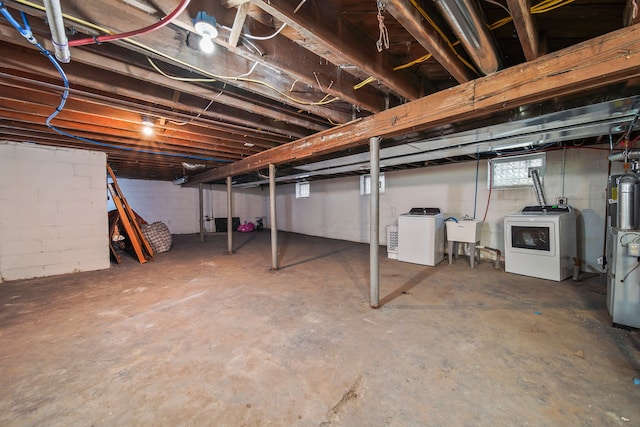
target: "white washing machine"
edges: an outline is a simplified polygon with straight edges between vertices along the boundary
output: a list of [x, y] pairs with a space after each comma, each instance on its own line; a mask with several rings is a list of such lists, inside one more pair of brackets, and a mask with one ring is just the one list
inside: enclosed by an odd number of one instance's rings
[[574, 210], [568, 206], [527, 206], [519, 213], [505, 216], [504, 222], [505, 248], [505, 271], [518, 274], [550, 280], [561, 281], [573, 275], [575, 263], [574, 259], [577, 255], [576, 218]]
[[413, 208], [410, 212], [399, 216], [398, 221], [398, 238], [397, 259], [401, 261], [430, 266], [434, 266], [444, 259], [444, 217], [439, 208]]

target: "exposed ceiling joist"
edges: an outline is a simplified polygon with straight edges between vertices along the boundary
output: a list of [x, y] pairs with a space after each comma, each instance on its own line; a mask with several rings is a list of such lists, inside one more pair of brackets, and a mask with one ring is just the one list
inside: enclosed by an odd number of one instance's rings
[[461, 117], [479, 117], [529, 103], [545, 100], [555, 96], [569, 95], [585, 88], [595, 88], [619, 82], [640, 75], [640, 26], [632, 26], [540, 58], [527, 66], [516, 66], [459, 86], [427, 96], [411, 103], [405, 104], [349, 124], [262, 152], [237, 162], [197, 175], [191, 183], [210, 182], [292, 160], [302, 160], [366, 143], [369, 137], [388, 137], [446, 123], [454, 122]]
[[235, 16], [232, 28], [229, 38], [228, 42], [230, 46], [236, 47], [240, 38], [242, 31], [248, 12], [250, 4], [248, 2], [240, 5], [237, 8], [236, 16]]
[[[277, 36], [267, 41], [256, 42], [264, 51], [264, 55], [253, 55], [250, 59], [274, 70], [278, 70], [280, 78], [289, 78], [285, 93], [294, 98], [308, 91], [315, 93], [315, 98], [306, 100], [308, 102], [319, 101], [327, 95], [337, 98], [341, 101], [372, 112], [381, 111], [384, 107], [384, 102], [376, 95], [375, 91], [367, 87], [356, 91], [353, 87], [361, 81], [352, 76], [343, 72], [333, 64], [329, 63], [321, 57], [299, 45], [281, 36]], [[313, 105], [305, 108], [314, 113], [328, 118], [337, 123], [343, 123], [351, 119], [345, 115], [339, 116], [326, 107], [317, 107]], [[227, 41], [227, 32], [231, 38], [231, 32], [227, 31], [214, 41], [237, 55], [242, 49], [233, 47]]]
[[[154, 58], [186, 70], [189, 74], [178, 75], [174, 78], [208, 78], [212, 81], [232, 82], [234, 86], [251, 93], [273, 100], [282, 101], [283, 96], [287, 96], [294, 81], [287, 74], [273, 74], [267, 67], [253, 67], [255, 61], [261, 61], [261, 55], [242, 49], [232, 51], [225, 49], [217, 49], [215, 59], [188, 47], [186, 32], [179, 34], [180, 43], [175, 43], [176, 36], [175, 29], [163, 27], [150, 34], [143, 34], [130, 39], [117, 40], [92, 49], [109, 50], [110, 43], [136, 52], [141, 55]], [[66, 16], [75, 17], [74, 24], [84, 32], [93, 35], [102, 35], [95, 27], [94, 23], [99, 23], [104, 19], [104, 15], [119, 16], [118, 22], [104, 29], [114, 33], [152, 24], [156, 22], [155, 18], [146, 14], [131, 12], [123, 16], [116, 3], [106, 2], [84, 2], [80, 4], [73, 1], [62, 0]], [[292, 94], [289, 100], [297, 107], [325, 118], [335, 123], [343, 123], [350, 119], [350, 115], [327, 107], [318, 103], [325, 95], [320, 92], [305, 91]], [[44, 20], [44, 12], [40, 11], [41, 16]]]
[[[527, 115], [544, 114], [543, 109], [607, 100], [611, 90], [624, 89], [622, 83], [614, 88], [602, 85], [626, 74], [608, 61], [601, 65], [597, 43], [570, 70], [532, 59], [544, 52], [555, 53], [588, 40], [597, 41], [637, 19], [634, 0], [535, 0], [533, 7], [525, 0], [509, 0], [510, 13], [503, 1], [441, 0], [464, 9], [468, 3], [477, 11], [467, 33], [488, 30], [488, 46], [503, 68], [514, 70], [496, 79], [481, 79], [453, 90], [471, 69], [486, 70], [477, 51], [458, 49], [457, 56], [448, 45], [457, 45], [459, 13], [424, 0], [231, 0], [223, 1], [191, 0], [185, 10], [166, 26], [151, 33], [132, 35], [129, 39], [71, 48], [71, 63], [61, 64], [70, 81], [69, 102], [54, 123], [77, 135], [123, 147], [102, 147], [55, 132], [43, 122], [57, 107], [64, 89], [54, 67], [0, 15], [0, 138], [49, 145], [104, 150], [122, 178], [171, 179], [182, 174], [179, 156], [202, 155], [240, 161], [238, 171], [263, 161], [278, 163], [279, 175], [295, 173], [296, 165], [365, 151], [366, 135], [384, 134], [387, 147], [432, 137], [437, 128], [449, 134]], [[179, 0], [60, 0], [67, 34], [71, 40], [138, 29], [156, 23], [174, 11]], [[44, 17], [44, 0], [2, 0], [11, 15], [23, 22], [17, 11], [25, 12], [36, 39], [51, 49], [51, 31]], [[215, 51], [210, 56], [197, 49], [199, 39], [192, 21], [201, 11], [216, 18], [219, 34]], [[135, 132], [142, 114], [156, 119], [156, 136], [144, 139]], [[583, 77], [585, 65], [590, 69], [602, 67], [602, 78]], [[448, 91], [398, 109], [404, 101], [444, 91]], [[570, 90], [564, 79], [577, 79], [581, 84]], [[238, 182], [247, 182], [254, 174], [233, 177]], [[158, 154], [152, 148], [165, 146], [170, 152]], [[269, 150], [295, 140], [282, 151]], [[484, 102], [496, 103], [496, 115]], [[515, 101], [527, 104], [509, 110]], [[408, 166], [420, 167], [425, 162], [415, 161]], [[389, 13], [395, 4], [402, 13]], [[631, 59], [637, 53], [624, 47]], [[444, 50], [440, 59], [434, 45]], [[628, 18], [620, 20], [626, 6]], [[638, 84], [624, 86], [636, 91]], [[470, 62], [463, 69], [457, 62]], [[220, 164], [207, 162], [207, 169]]]
[[528, 61], [532, 61], [539, 56], [539, 39], [534, 19], [530, 11], [530, 0], [507, 0], [508, 5], [525, 57]]
[[330, 52], [335, 59], [335, 65], [347, 65], [354, 66], [378, 80], [392, 92], [401, 97], [411, 100], [417, 99], [420, 95], [419, 85], [414, 77], [401, 71], [396, 73], [393, 69], [396, 64], [391, 64], [387, 56], [382, 54], [374, 56], [375, 61], [371, 61], [371, 53], [374, 49], [374, 45], [366, 45], [361, 41], [367, 38], [346, 24], [340, 23], [340, 15], [333, 15], [333, 22], [318, 16], [304, 6], [298, 9], [299, 1], [293, 2], [289, 0], [251, 0], [252, 3], [298, 32], [304, 39], [308, 39], [321, 46], [323, 50]]
[[[138, 99], [145, 99], [151, 103], [164, 105], [170, 108], [184, 108], [184, 104], [180, 104], [174, 101], [165, 100], [161, 94], [153, 92], [139, 84], [134, 84], [127, 88], [128, 81], [124, 81], [118, 85], [109, 82], [110, 76], [101, 76], [100, 69], [105, 70], [144, 82], [152, 82], [159, 88], [171, 88], [177, 91], [195, 96], [202, 99], [202, 109], [206, 106], [208, 101], [212, 101], [223, 106], [211, 110], [207, 115], [243, 126], [253, 127], [265, 117], [272, 118], [271, 122], [264, 121], [262, 127], [276, 133], [303, 136], [302, 132], [287, 128], [278, 127], [277, 123], [287, 122], [298, 127], [317, 131], [327, 129], [329, 125], [324, 125], [274, 109], [251, 103], [250, 101], [236, 98], [219, 91], [164, 77], [153, 71], [133, 65], [128, 65], [89, 51], [75, 50], [73, 62], [65, 67], [69, 71], [78, 70], [73, 72], [72, 83], [108, 92], [114, 90], [123, 95]], [[42, 55], [33, 50], [20, 51], [0, 45], [0, 54], [5, 58], [2, 65], [22, 70], [27, 69], [36, 73], [59, 79], [58, 73]], [[0, 25], [0, 39], [9, 36], [7, 27]], [[94, 68], [84, 68], [79, 64], [85, 64]], [[194, 115], [203, 112], [193, 109]]]
[[470, 71], [456, 55], [433, 27], [425, 23], [424, 19], [416, 8], [412, 6], [410, 2], [403, 0], [386, 0], [386, 9], [430, 54], [460, 83], [467, 82], [472, 79], [472, 75]]
[[634, 25], [640, 23], [640, 7], [637, 2], [637, 0], [626, 0], [626, 3], [623, 14], [623, 22], [625, 26]]

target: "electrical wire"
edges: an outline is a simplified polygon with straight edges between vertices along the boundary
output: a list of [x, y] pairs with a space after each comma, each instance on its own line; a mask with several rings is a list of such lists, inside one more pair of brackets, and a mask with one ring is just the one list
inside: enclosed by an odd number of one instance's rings
[[261, 57], [263, 57], [265, 56], [264, 52], [261, 51], [256, 44], [252, 43], [250, 40], [245, 38], [244, 40], [243, 38], [243, 43], [244, 43], [248, 46], [254, 49], [257, 54]]
[[[242, 33], [241, 36], [254, 40], [262, 41], [271, 39], [278, 35], [286, 26], [288, 24], [284, 23], [283, 23], [281, 27], [276, 31], [272, 34], [268, 36], [255, 36], [248, 33]], [[232, 28], [222, 25], [221, 24], [221, 28], [226, 29], [224, 30], [232, 31]]]
[[[186, 78], [169, 75], [158, 67], [151, 58], [147, 57], [148, 62], [150, 63], [155, 70], [165, 77], [178, 81], [193, 82], [214, 82], [218, 80], [231, 80], [257, 82], [256, 80], [244, 78], [245, 77], [229, 77], [215, 76], [218, 78]], [[266, 83], [262, 83], [294, 102], [304, 105], [326, 105], [339, 100], [339, 97], [335, 97], [326, 101], [328, 96], [326, 94], [320, 101], [314, 102], [309, 102], [298, 100], [288, 95], [276, 88]]]
[[[105, 96], [71, 87], [69, 89], [70, 95], [76, 95], [90, 99], [97, 100], [103, 104], [113, 106], [130, 112], [141, 113], [139, 104], [121, 99], [115, 99]], [[62, 90], [65, 88], [61, 85], [44, 82], [30, 78], [9, 74], [4, 72], [0, 72], [0, 77], [6, 78], [28, 83], [55, 90]], [[220, 127], [235, 133], [246, 134], [247, 128], [243, 126], [226, 123]], [[145, 110], [157, 115], [166, 117], [169, 111], [153, 106], [146, 106]], [[170, 114], [177, 117], [184, 118], [187, 122], [191, 122], [195, 120], [193, 116], [194, 112], [189, 114], [171, 110]], [[257, 134], [274, 135], [274, 133], [266, 130], [260, 130], [250, 129]], [[213, 98], [221, 95], [221, 92]], [[166, 120], [172, 122], [171, 118]]]
[[169, 120], [168, 122], [175, 125], [182, 126], [186, 125], [192, 122], [200, 117], [202, 113], [208, 111], [209, 107], [214, 103], [213, 98], [202, 111], [198, 113], [195, 117], [193, 117], [188, 121], [182, 122], [178, 122]]
[[45, 122], [46, 126], [61, 135], [90, 144], [127, 151], [166, 156], [204, 160], [219, 162], [232, 162], [232, 160], [228, 160], [199, 156], [165, 152], [161, 151], [142, 149], [122, 146], [101, 142], [71, 134], [52, 125], [51, 122], [64, 108], [69, 94], [69, 81], [62, 67], [52, 54], [38, 42], [32, 34], [28, 23], [26, 13], [20, 12], [25, 26], [22, 26], [10, 13], [2, 1], [0, 3], [0, 12], [19, 33], [32, 44], [37, 47], [40, 51], [52, 64], [62, 79], [64, 88], [59, 104], [55, 109], [47, 118]]
[[[301, 105], [314, 106], [322, 106], [340, 100], [339, 96], [328, 100], [324, 97], [320, 102], [310, 102], [301, 100], [290, 96], [268, 83], [260, 80], [254, 79], [227, 77], [216, 75], [198, 67], [159, 51], [158, 50], [132, 39], [126, 39], [126, 42], [130, 44], [145, 50], [157, 56], [165, 59], [206, 76], [210, 76], [210, 79], [201, 80], [199, 81], [231, 80], [240, 81], [262, 85], [291, 101]], [[63, 18], [95, 30], [110, 34], [111, 31], [88, 21], [63, 13]], [[44, 6], [32, 2], [28, 0], [14, 0], [15, 2], [38, 10], [45, 11]], [[180, 78], [175, 78], [175, 80], [180, 80]], [[184, 81], [193, 81], [191, 80], [181, 80]]]
[[69, 46], [79, 46], [91, 44], [97, 44], [145, 34], [149, 33], [165, 26], [172, 22], [176, 17], [186, 9], [191, 0], [182, 0], [180, 4], [176, 8], [176, 9], [156, 23], [137, 30], [116, 34], [111, 34], [80, 39], [72, 40], [69, 41]]
[[626, 275], [621, 279], [621, 282], [625, 282], [625, 281], [629, 276], [632, 273], [640, 266], [640, 260], [632, 269], [628, 271]]
[[493, 4], [500, 7], [505, 10], [508, 14], [511, 14], [510, 10], [504, 5], [498, 2], [499, 1], [491, 0], [483, 0], [489, 3]]
[[[545, 0], [531, 7], [530, 10], [532, 14], [544, 13], [559, 7], [564, 6], [574, 1], [575, 0]], [[408, 68], [416, 64], [421, 63], [427, 60], [433, 55], [428, 54], [407, 63], [393, 68], [394, 71]], [[493, 30], [505, 25], [513, 20], [512, 16], [508, 16], [489, 25], [489, 29]], [[421, 14], [424, 12], [423, 17], [431, 24], [433, 21], [425, 16], [427, 13], [417, 6], [414, 0], [412, 0], [412, 4], [417, 7]], [[498, 4], [510, 13], [509, 10], [499, 3], [488, 0], [484, 0], [491, 3]], [[433, 27], [442, 35], [441, 30], [433, 23]], [[457, 45], [461, 42], [457, 41], [452, 43], [452, 47]]]
[[250, 70], [245, 73], [238, 75], [237, 79], [238, 78], [240, 78], [248, 76], [253, 72], [258, 64], [257, 60], [250, 69]]
[[421, 63], [426, 61], [432, 57], [432, 53], [428, 53], [428, 54], [402, 65], [394, 67], [393, 70], [395, 71], [403, 69], [408, 68], [416, 64]]
[[370, 77], [355, 85], [354, 85], [353, 89], [356, 90], [357, 90], [376, 80], [373, 76], [370, 76]]
[[[631, 243], [636, 242], [639, 238], [640, 240], [640, 234], [635, 232], [631, 232], [633, 233], [629, 233], [621, 235], [619, 239], [619, 242], [622, 247], [627, 247], [629, 243]], [[626, 242], [627, 243], [623, 242], [623, 239], [629, 236], [633, 236], [634, 238]]]
[[[531, 7], [530, 6], [530, 10], [531, 14], [536, 14], [545, 13], [573, 2], [575, 0], [545, 0]], [[508, 16], [489, 25], [489, 30], [494, 30], [512, 21], [514, 19], [510, 16]]]

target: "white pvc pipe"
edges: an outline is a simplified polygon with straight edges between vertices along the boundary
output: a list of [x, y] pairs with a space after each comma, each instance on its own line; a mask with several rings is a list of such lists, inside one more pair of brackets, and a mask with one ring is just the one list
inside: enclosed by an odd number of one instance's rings
[[59, 0], [44, 0], [47, 18], [52, 37], [52, 42], [54, 49], [55, 57], [61, 62], [66, 63], [70, 63], [70, 51], [62, 15], [61, 5]]

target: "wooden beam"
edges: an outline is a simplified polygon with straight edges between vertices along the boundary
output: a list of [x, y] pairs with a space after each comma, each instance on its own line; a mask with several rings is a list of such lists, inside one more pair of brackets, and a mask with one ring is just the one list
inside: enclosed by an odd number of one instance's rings
[[[224, 149], [218, 150], [213, 147], [209, 148], [195, 145], [189, 145], [188, 142], [163, 139], [142, 138], [139, 132], [133, 131], [128, 132], [84, 124], [80, 125], [74, 121], [56, 119], [53, 126], [80, 138], [87, 138], [96, 141], [96, 145], [80, 140], [81, 147], [86, 149], [107, 146], [111, 148], [124, 150], [162, 152], [173, 157], [181, 157], [196, 156], [200, 158], [211, 158], [211, 162], [220, 161], [228, 161], [241, 158], [243, 156], [226, 153]], [[0, 107], [0, 112], [3, 118], [14, 121], [12, 129], [48, 132], [55, 136], [49, 145], [58, 145], [59, 141], [72, 140], [68, 137], [60, 135], [43, 125], [46, 116], [40, 117], [38, 122], [33, 120], [38, 118], [24, 113], [8, 111]]]
[[507, 0], [508, 7], [510, 11], [525, 57], [527, 61], [532, 61], [539, 56], [539, 41], [538, 34], [535, 23], [530, 11], [530, 0]]
[[264, 168], [270, 164], [280, 164], [296, 160], [306, 160], [319, 155], [339, 151], [351, 147], [365, 144], [373, 136], [391, 137], [421, 130], [444, 124], [488, 115], [530, 103], [543, 101], [554, 97], [574, 94], [627, 80], [640, 75], [640, 26], [631, 26], [539, 58], [534, 61], [509, 68], [496, 73], [382, 112], [257, 154], [237, 162], [197, 175], [190, 183], [212, 182], [228, 176], [233, 176]]
[[326, 22], [319, 22], [316, 16], [307, 12], [308, 9], [303, 7], [296, 12], [296, 7], [301, 1], [292, 2], [288, 0], [251, 0], [252, 3], [297, 31], [302, 37], [322, 46], [336, 57], [341, 58], [342, 64], [351, 64], [378, 80], [396, 94], [409, 100], [417, 99], [420, 95], [418, 78], [407, 73], [394, 71], [393, 67], [386, 55], [376, 57], [376, 61], [372, 61], [370, 53], [374, 47], [361, 44], [358, 40], [367, 39], [360, 34], [344, 34], [348, 30], [346, 26], [342, 26], [342, 35], [334, 28], [330, 28]]
[[470, 71], [454, 53], [434, 28], [426, 24], [424, 20], [416, 8], [411, 5], [411, 3], [405, 0], [386, 0], [386, 9], [432, 56], [460, 83], [469, 82], [472, 78]]
[[[305, 136], [299, 130], [277, 126], [277, 123], [288, 124], [317, 131], [327, 129], [329, 125], [323, 125], [271, 108], [264, 107], [220, 92], [190, 83], [167, 78], [155, 72], [133, 65], [124, 63], [81, 49], [73, 49], [73, 62], [64, 66], [72, 84], [79, 84], [109, 93], [116, 93], [155, 104], [159, 103], [170, 108], [184, 110], [184, 104], [175, 103], [167, 92], [167, 99], [155, 93], [150, 93], [154, 85], [160, 88], [170, 88], [209, 100], [229, 108], [215, 108], [206, 113], [193, 110], [194, 115], [200, 113], [218, 120], [222, 120], [251, 128], [255, 127], [257, 121], [262, 121], [262, 116], [272, 120], [264, 120], [260, 127], [281, 134], [295, 134], [299, 137]], [[21, 70], [25, 69], [51, 77], [58, 77], [57, 72], [45, 58], [34, 50], [24, 50], [0, 43], [0, 57], [4, 57], [1, 65]], [[79, 63], [102, 69], [120, 76], [125, 76], [138, 81], [129, 82], [121, 79], [118, 85], [106, 83], [110, 80], [100, 71], [81, 67]], [[0, 24], [0, 40], [14, 42], [15, 31]], [[230, 108], [238, 109], [230, 112]]]
[[627, 0], [625, 6], [623, 13], [623, 25], [628, 26], [634, 25], [640, 22], [640, 5], [638, 4], [638, 0]]
[[[204, 55], [197, 50], [188, 48], [186, 44], [187, 33], [169, 25], [148, 34], [144, 34], [131, 38], [109, 42], [146, 56], [162, 57], [163, 60], [197, 73], [203, 77], [225, 82], [232, 86], [263, 97], [299, 108], [337, 123], [343, 123], [350, 119], [347, 115], [323, 105], [318, 105], [317, 101], [323, 98], [325, 94], [309, 90], [289, 98], [283, 96], [289, 89], [294, 80], [286, 72], [274, 73], [270, 67], [256, 67], [251, 74], [250, 80], [240, 77], [252, 68], [254, 61], [264, 62], [260, 56], [249, 52], [245, 49], [234, 50], [220, 49], [216, 50], [216, 61], [212, 61], [210, 56]], [[85, 22], [100, 23], [100, 26], [115, 33], [134, 29], [157, 22], [156, 18], [134, 8], [129, 8], [128, 13], [124, 12], [119, 2], [79, 2], [72, 0], [61, 0], [62, 8], [67, 16], [76, 17], [74, 21], [64, 20], [68, 24], [90, 35], [103, 34], [92, 26], [86, 26]], [[29, 13], [44, 19], [43, 7], [42, 10], [29, 9]], [[21, 39], [14, 31], [14, 38]], [[262, 81], [268, 84], [255, 84]], [[75, 58], [76, 48], [72, 54]], [[125, 57], [120, 60], [127, 62]]]
[[[340, 73], [340, 69], [334, 64], [308, 50], [306, 46], [295, 43], [283, 36], [287, 31], [286, 27], [281, 34], [269, 40], [259, 42], [265, 54], [254, 59], [266, 67], [278, 70], [294, 79], [289, 87], [288, 94], [297, 96], [302, 88], [303, 92], [315, 88], [319, 89], [321, 93], [337, 97], [342, 101], [358, 107], [366, 111], [377, 112], [384, 109], [384, 98], [380, 92], [372, 86], [366, 86], [358, 90], [353, 89], [362, 80], [346, 73]], [[220, 36], [214, 41], [229, 50], [241, 55], [246, 55], [246, 48], [236, 48], [226, 43], [225, 37]], [[333, 122], [343, 123], [349, 120], [339, 120], [335, 117], [329, 117]], [[324, 83], [322, 87], [318, 87], [316, 78]], [[270, 33], [277, 31], [268, 27]], [[329, 77], [338, 74], [339, 78]], [[259, 23], [254, 20], [254, 26]]]
[[249, 2], [245, 2], [238, 6], [236, 14], [228, 42], [231, 47], [237, 47], [238, 42], [247, 16], [250, 4]]
[[[290, 141], [286, 138], [275, 135], [266, 135], [254, 130], [242, 129], [236, 130], [196, 121], [191, 123], [177, 124], [172, 121], [166, 121], [158, 127], [166, 135], [173, 133], [183, 134], [186, 140], [195, 142], [200, 140], [212, 142], [217, 141], [223, 144], [241, 146], [248, 141], [256, 146], [256, 152], [260, 148], [270, 148]], [[67, 101], [64, 111], [80, 113], [79, 122], [97, 124], [103, 120], [105, 126], [115, 127], [132, 126], [138, 129], [141, 121], [140, 109], [132, 110], [125, 107], [108, 105], [93, 98], [86, 98], [74, 90]], [[44, 116], [48, 116], [60, 101], [60, 94], [51, 92], [49, 85], [40, 86], [23, 81], [14, 81], [0, 74], [0, 107], [9, 108], [16, 101], [23, 102], [16, 105], [15, 110], [30, 113], [35, 113], [27, 103], [31, 103], [46, 106]], [[247, 150], [243, 149], [242, 153], [246, 155]]]
[[[336, 65], [327, 62], [322, 55], [314, 54], [307, 47], [281, 36], [259, 42], [260, 46], [264, 51], [265, 55], [257, 55], [245, 46], [237, 46], [231, 43], [234, 34], [225, 37], [226, 31], [213, 40], [224, 49], [274, 70], [293, 79], [289, 84], [289, 88], [296, 86], [297, 91], [288, 90], [297, 97], [300, 93], [299, 89], [302, 85], [306, 91], [313, 93], [310, 88], [316, 88], [316, 76], [321, 80], [326, 80], [326, 86], [322, 87], [322, 92], [338, 98], [342, 101], [358, 107], [365, 111], [376, 112], [381, 111], [384, 107], [384, 98], [379, 91], [370, 86], [365, 87], [356, 91], [352, 88], [359, 83], [361, 79], [342, 73], [339, 79], [333, 79], [332, 85], [329, 76], [336, 74]], [[206, 7], [213, 10], [217, 18], [222, 22], [230, 19], [227, 13], [221, 13], [220, 7], [215, 4]], [[241, 0], [231, 5], [225, 2], [225, 7], [231, 9], [245, 5], [249, 13], [251, 3], [247, 0]], [[334, 123], [344, 123], [349, 119], [324, 115]], [[311, 108], [303, 106], [305, 110], [318, 114]], [[276, 30], [269, 27], [264, 30], [271, 32]], [[319, 108], [319, 112], [332, 110]], [[255, 20], [250, 24], [255, 24], [260, 21]], [[233, 18], [235, 23], [237, 12]], [[194, 31], [192, 25], [190, 31]]]

